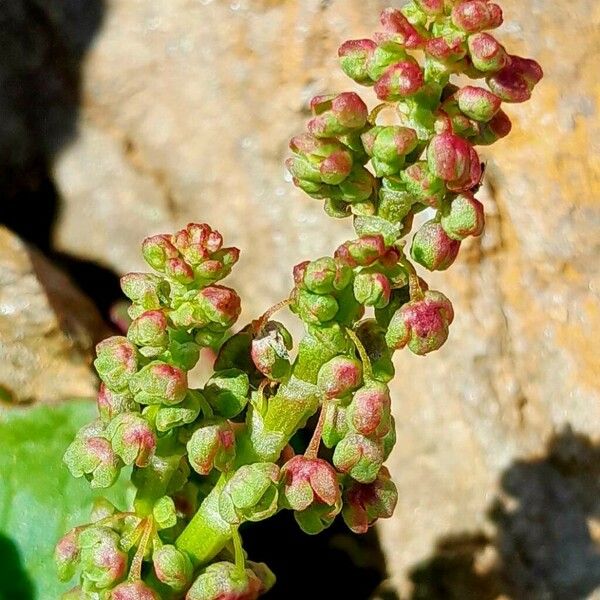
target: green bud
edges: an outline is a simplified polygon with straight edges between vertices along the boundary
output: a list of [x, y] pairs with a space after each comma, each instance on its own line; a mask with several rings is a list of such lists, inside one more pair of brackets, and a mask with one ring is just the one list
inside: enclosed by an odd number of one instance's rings
[[291, 366], [289, 356], [289, 352], [292, 348], [293, 344], [291, 336], [289, 332], [281, 323], [274, 321], [269, 321], [255, 337], [251, 344], [251, 354], [253, 362], [257, 369], [264, 375], [272, 380], [279, 381], [288, 376], [291, 370]]
[[131, 377], [136, 373], [138, 365], [138, 354], [134, 345], [124, 337], [116, 336], [105, 339], [96, 346], [97, 357], [94, 364], [99, 376], [109, 389], [116, 392], [122, 392], [127, 390], [128, 383]]
[[391, 290], [391, 286], [389, 280], [384, 274], [377, 271], [362, 271], [354, 278], [354, 295], [357, 301], [366, 306], [372, 306], [376, 308], [382, 308], [386, 306], [390, 300]]
[[343, 289], [350, 283], [352, 276], [352, 271], [348, 266], [341, 264], [333, 258], [329, 257], [323, 257], [307, 264], [304, 275], [303, 282], [308, 290], [316, 294], [329, 294]]
[[127, 554], [120, 550], [118, 534], [108, 527], [98, 526], [85, 528], [79, 535], [78, 541], [80, 549], [82, 577], [84, 581], [94, 589], [101, 590], [112, 587], [126, 576], [128, 561]]
[[364, 436], [357, 433], [350, 433], [342, 440], [336, 446], [333, 457], [333, 462], [336, 468], [341, 472], [347, 474], [360, 483], [370, 483], [374, 481], [384, 460], [384, 450], [381, 442], [372, 440]]
[[[154, 421], [156, 428], [159, 432], [165, 432], [177, 427], [192, 423], [196, 420], [201, 411], [200, 398], [197, 396], [201, 393], [197, 391], [191, 392], [189, 390], [183, 402], [174, 406], [151, 407], [156, 409], [154, 417]], [[144, 413], [149, 409], [145, 409]]]
[[161, 582], [176, 591], [182, 591], [186, 589], [191, 581], [193, 576], [193, 567], [190, 558], [183, 552], [172, 545], [164, 545], [155, 551], [152, 558], [154, 566], [154, 570], [157, 577]]
[[130, 340], [139, 347], [142, 347], [141, 354], [147, 357], [155, 356], [161, 353], [166, 347], [169, 340], [167, 328], [167, 320], [164, 313], [159, 310], [151, 310], [145, 312], [133, 321], [130, 326], [127, 335]]
[[204, 391], [206, 398], [216, 413], [221, 416], [227, 418], [232, 418], [239, 414], [245, 407], [249, 398], [250, 387], [248, 375], [239, 369], [227, 369], [214, 373], [205, 386]]
[[277, 484], [279, 476], [279, 468], [274, 463], [254, 463], [240, 467], [226, 484], [219, 498], [219, 511], [221, 518], [227, 522], [236, 525], [245, 520], [258, 521], [268, 518], [276, 513], [278, 501], [278, 491]]
[[167, 529], [175, 526], [177, 522], [177, 511], [173, 499], [168, 496], [163, 496], [155, 502], [152, 511], [153, 517], [158, 529]]
[[305, 290], [298, 290], [291, 308], [295, 311], [302, 320], [308, 323], [317, 324], [324, 323], [333, 319], [336, 315], [339, 309], [339, 305], [334, 297], [330, 295], [321, 295], [312, 293]]
[[122, 277], [120, 281], [122, 291], [131, 300], [145, 310], [159, 309], [162, 303], [167, 300], [169, 293], [169, 285], [162, 277], [148, 273], [129, 273]]
[[110, 440], [114, 452], [128, 465], [134, 464], [139, 467], [147, 466], [156, 448], [156, 437], [149, 424], [142, 416], [132, 413], [123, 413], [114, 418], [108, 425], [106, 431], [106, 437]]
[[186, 372], [165, 362], [159, 361], [154, 361], [141, 369], [130, 381], [130, 388], [136, 402], [143, 404], [160, 404], [173, 405], [178, 404], [184, 400], [188, 389]]
[[348, 394], [358, 387], [362, 381], [362, 365], [359, 360], [346, 356], [336, 356], [323, 365], [318, 372], [317, 383], [320, 392], [327, 398], [339, 398]]
[[224, 419], [207, 419], [195, 430], [187, 444], [188, 459], [193, 469], [201, 475], [208, 475], [213, 468], [222, 471], [228, 471], [232, 466], [236, 454], [235, 435], [230, 422]]
[[332, 448], [344, 438], [348, 432], [348, 426], [346, 414], [346, 408], [335, 402], [328, 402], [321, 409], [325, 411], [322, 435], [323, 444], [328, 448]]

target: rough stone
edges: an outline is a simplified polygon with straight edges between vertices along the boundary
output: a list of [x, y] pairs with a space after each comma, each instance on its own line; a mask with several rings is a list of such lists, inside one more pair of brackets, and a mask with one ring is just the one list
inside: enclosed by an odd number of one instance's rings
[[[512, 135], [483, 153], [488, 164], [486, 188], [482, 192], [489, 219], [484, 237], [464, 247], [455, 268], [429, 280], [453, 300], [457, 315], [447, 346], [425, 359], [402, 353], [398, 356], [395, 405], [399, 441], [390, 465], [401, 494], [396, 516], [380, 528], [395, 588], [415, 598], [495, 598], [500, 594], [527, 599], [588, 597], [600, 583], [597, 564], [588, 557], [598, 550], [598, 499], [574, 492], [567, 503], [554, 501], [563, 484], [546, 464], [550, 436], [568, 426], [597, 445], [600, 429], [600, 366], [596, 344], [600, 331], [600, 229], [599, 91], [596, 80], [599, 37], [600, 6], [593, 0], [520, 2], [504, 0], [503, 40], [512, 51], [537, 58], [547, 73], [530, 103], [508, 108], [515, 125]], [[124, 271], [141, 267], [139, 238], [194, 220], [207, 220], [244, 251], [233, 280], [245, 300], [245, 318], [253, 318], [288, 292], [292, 265], [304, 258], [327, 254], [349, 234], [349, 223], [326, 220], [319, 205], [292, 188], [282, 167], [288, 137], [302, 129], [310, 95], [353, 88], [335, 67], [336, 48], [342, 40], [371, 33], [383, 2], [331, 1], [109, 0], [103, 28], [88, 56], [84, 71], [84, 100], [79, 138], [55, 161], [54, 174], [63, 200], [54, 240], [60, 249]], [[447, 592], [419, 596], [420, 575], [443, 576], [417, 566], [439, 559], [446, 565], [466, 564], [478, 584], [480, 569], [499, 575], [476, 591], [452, 580]], [[566, 540], [562, 566], [534, 548], [540, 532]], [[535, 470], [521, 469], [518, 490], [505, 487], [506, 478], [522, 464], [539, 465]], [[488, 512], [499, 504], [509, 520], [493, 520]], [[555, 519], [570, 506], [575, 518]], [[538, 530], [530, 525], [538, 519], [549, 526]], [[537, 512], [516, 506], [531, 501]], [[515, 567], [514, 556], [520, 553], [524, 566]], [[550, 543], [548, 553], [563, 547]], [[586, 470], [577, 482], [591, 478]]]
[[101, 319], [92, 303], [77, 290], [65, 275], [47, 262], [41, 255], [31, 250], [17, 237], [6, 228], [0, 226], [0, 386], [2, 401], [17, 402], [45, 401], [52, 402], [78, 397], [92, 397], [95, 393], [96, 381], [90, 369], [94, 341], [106, 333]]

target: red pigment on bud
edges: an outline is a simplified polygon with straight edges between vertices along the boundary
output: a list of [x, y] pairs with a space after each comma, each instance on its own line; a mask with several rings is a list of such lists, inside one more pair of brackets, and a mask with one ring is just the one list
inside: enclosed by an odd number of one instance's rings
[[467, 0], [455, 5], [452, 10], [452, 20], [455, 26], [468, 33], [474, 33], [488, 29], [492, 29], [501, 25], [503, 20], [502, 10], [498, 5], [482, 0]]
[[351, 155], [347, 152], [340, 151], [342, 152], [335, 152], [323, 160], [320, 167], [320, 171], [326, 183], [334, 183], [327, 180], [335, 176], [341, 180], [345, 179], [351, 172], [353, 163]]
[[[339, 502], [341, 495], [335, 469], [327, 461], [317, 458], [313, 459], [298, 455], [288, 461], [281, 469], [281, 475], [286, 495], [294, 488], [306, 484], [310, 485], [317, 501], [332, 506]], [[296, 510], [305, 510], [313, 503], [307, 499], [301, 504], [292, 507]]]
[[296, 285], [301, 285], [303, 281], [307, 266], [311, 263], [307, 260], [302, 262], [298, 264], [293, 267], [293, 278]]
[[147, 586], [141, 581], [136, 581], [134, 582], [129, 582], [123, 583], [113, 589], [110, 596], [111, 600], [160, 600], [159, 595], [153, 590]]
[[380, 17], [380, 21], [384, 29], [385, 34], [376, 34], [376, 40], [380, 42], [384, 42], [388, 40], [401, 44], [409, 49], [416, 49], [422, 46], [424, 39], [417, 30], [399, 10], [392, 8], [388, 8], [383, 10]]
[[438, 37], [427, 40], [425, 47], [425, 50], [429, 55], [442, 61], [458, 61], [466, 55], [467, 50], [463, 41], [458, 36], [450, 40], [443, 37]]
[[415, 93], [422, 87], [424, 82], [422, 69], [415, 60], [410, 60], [404, 60], [389, 67], [377, 82], [374, 88], [378, 98], [385, 101], [389, 101], [409, 96]]
[[430, 15], [437, 16], [442, 14], [444, 10], [444, 0], [415, 0], [416, 4], [425, 12]]
[[470, 144], [462, 138], [449, 132], [446, 132], [433, 137], [427, 151], [428, 164], [434, 174], [446, 181], [449, 189], [456, 191], [468, 190], [479, 182], [481, 175], [481, 167], [478, 155]]
[[124, 443], [129, 446], [133, 446], [137, 447], [138, 451], [135, 463], [138, 467], [144, 467], [148, 465], [150, 457], [153, 455], [156, 448], [156, 439], [154, 434], [148, 425], [137, 422], [133, 425], [126, 426], [123, 438]]
[[241, 311], [241, 300], [235, 291], [227, 287], [215, 285], [203, 289], [198, 293], [214, 307], [216, 311], [232, 320], [236, 320]]
[[368, 108], [358, 94], [351, 92], [345, 92], [335, 97], [332, 101], [332, 111], [340, 123], [344, 126], [350, 128], [358, 128], [363, 127], [366, 122], [368, 115]]
[[354, 395], [352, 401], [352, 424], [355, 430], [366, 436], [370, 436], [377, 433], [380, 438], [388, 433], [389, 426], [377, 432], [389, 411], [391, 403], [389, 392], [380, 388], [379, 387], [364, 387], [358, 390]]
[[509, 60], [509, 58], [503, 46], [492, 36], [486, 33], [479, 33], [470, 36], [468, 42], [469, 48], [474, 66], [478, 69], [485, 71], [498, 71], [504, 67]]
[[370, 235], [364, 236], [357, 240], [345, 242], [334, 253], [335, 258], [339, 259], [342, 264], [345, 264], [353, 268], [357, 266], [369, 266], [386, 253], [386, 249], [384, 240], [382, 235]]
[[345, 57], [351, 55], [358, 55], [368, 57], [374, 52], [378, 45], [373, 40], [367, 39], [359, 39], [357, 40], [349, 40], [345, 42], [338, 48], [338, 57]]
[[78, 536], [82, 528], [80, 527], [76, 527], [63, 536], [56, 545], [55, 552], [57, 560], [64, 562], [74, 561], [79, 554], [78, 540]]

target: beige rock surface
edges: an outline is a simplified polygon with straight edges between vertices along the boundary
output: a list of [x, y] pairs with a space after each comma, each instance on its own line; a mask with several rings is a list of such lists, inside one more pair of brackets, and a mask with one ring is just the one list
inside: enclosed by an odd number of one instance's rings
[[[457, 314], [448, 345], [426, 360], [403, 353], [397, 357], [396, 410], [399, 442], [390, 463], [401, 494], [396, 516], [380, 528], [396, 588], [410, 594], [409, 572], [419, 560], [431, 558], [441, 537], [482, 530], [494, 543], [482, 544], [503, 558], [520, 551], [527, 566], [507, 588], [517, 598], [587, 597], [600, 582], [598, 563], [585, 563], [573, 548], [597, 551], [598, 536], [585, 515], [598, 514], [598, 500], [585, 503], [572, 478], [564, 481], [575, 490], [572, 503], [554, 505], [545, 497], [553, 488], [544, 474], [547, 439], [567, 424], [598, 441], [600, 434], [600, 363], [596, 345], [600, 330], [600, 147], [600, 90], [597, 79], [600, 7], [594, 0], [520, 2], [504, 0], [503, 39], [512, 51], [536, 57], [547, 73], [529, 104], [508, 107], [515, 124], [512, 136], [486, 151], [488, 185], [482, 191], [489, 217], [484, 238], [464, 249], [454, 269], [430, 279], [453, 300]], [[328, 253], [349, 234], [350, 223], [326, 220], [319, 203], [301, 195], [289, 184], [282, 165], [289, 136], [302, 128], [307, 98], [319, 92], [352, 88], [334, 66], [339, 41], [371, 33], [383, 2], [350, 0], [213, 0], [108, 0], [105, 23], [89, 55], [84, 69], [84, 103], [79, 137], [58, 158], [54, 171], [63, 201], [54, 241], [62, 250], [109, 265], [119, 272], [141, 267], [137, 249], [141, 237], [195, 220], [207, 220], [244, 251], [233, 279], [245, 300], [245, 315], [250, 318], [284, 296], [290, 285], [290, 267], [301, 259]], [[532, 518], [548, 525], [540, 538], [563, 535], [574, 541], [554, 563], [532, 540], [514, 533]], [[502, 479], [514, 472], [516, 458], [534, 456], [541, 467], [516, 492]], [[492, 522], [486, 514], [499, 494], [513, 529]], [[518, 501], [534, 496], [540, 515], [514, 509]], [[578, 509], [576, 521], [556, 529], [557, 513]], [[557, 588], [570, 595], [579, 584], [580, 596], [552, 595]], [[484, 598], [467, 589], [460, 598]], [[538, 582], [526, 589], [529, 575]], [[583, 576], [575, 567], [587, 564]]]
[[66, 276], [25, 245], [21, 240], [6, 228], [0, 226], [0, 385], [3, 401], [25, 402], [39, 400], [51, 402], [78, 397], [90, 397], [95, 395], [96, 381], [90, 370], [94, 339], [103, 333], [102, 321], [92, 303], [76, 290]]

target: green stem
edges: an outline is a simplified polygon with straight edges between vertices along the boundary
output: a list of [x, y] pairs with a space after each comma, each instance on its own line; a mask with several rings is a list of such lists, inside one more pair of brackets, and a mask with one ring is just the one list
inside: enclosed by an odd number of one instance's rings
[[347, 327], [346, 331], [348, 335], [352, 340], [357, 350], [363, 365], [364, 380], [373, 380], [373, 374], [371, 362], [369, 357], [364, 346], [356, 334], [352, 329], [348, 328]]
[[240, 574], [245, 574], [245, 558], [242, 543], [241, 537], [237, 526], [231, 526], [232, 539], [233, 539], [235, 562], [236, 568]]

